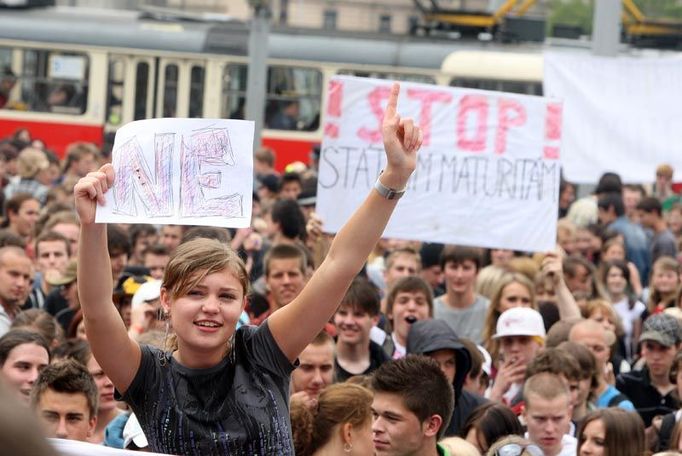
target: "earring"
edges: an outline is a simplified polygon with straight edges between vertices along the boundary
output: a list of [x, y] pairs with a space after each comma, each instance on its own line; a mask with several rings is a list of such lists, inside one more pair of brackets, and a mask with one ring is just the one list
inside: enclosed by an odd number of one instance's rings
[[346, 453], [351, 453], [353, 447], [353, 445], [347, 442], [344, 444], [343, 451]]
[[166, 312], [165, 317], [165, 332], [164, 336], [163, 349], [159, 353], [159, 363], [161, 367], [165, 367], [167, 365], [166, 352], [168, 345], [169, 332], [170, 322], [170, 314]]

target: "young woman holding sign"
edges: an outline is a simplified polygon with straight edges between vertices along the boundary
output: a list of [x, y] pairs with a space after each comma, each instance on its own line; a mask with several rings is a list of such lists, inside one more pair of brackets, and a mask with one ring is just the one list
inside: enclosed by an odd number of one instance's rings
[[394, 83], [386, 110], [382, 129], [387, 165], [374, 189], [337, 235], [326, 258], [294, 301], [274, 313], [259, 327], [242, 327], [236, 331], [236, 323], [246, 303], [249, 281], [243, 263], [233, 251], [218, 242], [202, 239], [191, 241], [178, 247], [165, 272], [160, 299], [177, 337], [177, 347], [170, 353], [139, 345], [129, 338], [121, 319], [110, 299], [112, 288], [105, 224], [94, 224], [96, 204], [104, 204], [104, 195], [114, 180], [113, 169], [108, 164], [80, 180], [75, 188], [76, 208], [82, 223], [79, 252], [78, 285], [87, 334], [96, 358], [121, 394], [135, 412], [153, 451], [174, 454], [293, 455], [288, 409], [288, 382], [297, 356], [324, 326], [336, 309], [351, 281], [358, 272], [383, 231], [397, 203], [396, 192], [404, 188], [416, 165], [416, 153], [422, 141], [422, 131], [409, 119], [401, 119], [396, 110], [400, 85]]

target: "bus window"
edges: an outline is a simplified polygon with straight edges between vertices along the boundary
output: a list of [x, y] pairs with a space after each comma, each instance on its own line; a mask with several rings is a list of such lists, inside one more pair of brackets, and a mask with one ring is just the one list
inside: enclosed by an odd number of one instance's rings
[[178, 78], [179, 73], [177, 64], [168, 64], [165, 69], [163, 104], [163, 117], [175, 117], [177, 110], [177, 100]]
[[109, 64], [109, 74], [107, 88], [107, 122], [112, 125], [120, 125], [122, 121], [122, 103], [124, 96], [124, 85], [125, 63], [122, 57], [111, 57]]
[[68, 52], [41, 50], [25, 50], [23, 57], [23, 72], [19, 77], [21, 84], [22, 99], [26, 104], [29, 110], [41, 112], [50, 112], [70, 114], [83, 114], [87, 106], [87, 101], [89, 66], [89, 58], [84, 54]]
[[431, 84], [436, 84], [436, 79], [428, 75], [397, 73], [373, 71], [365, 71], [353, 69], [342, 69], [338, 71], [338, 75], [346, 75], [379, 79], [384, 79], [398, 81]]
[[147, 115], [147, 104], [149, 84], [149, 77], [150, 67], [148, 62], [138, 62], [136, 69], [135, 94], [134, 115], [134, 120], [146, 119]]
[[269, 68], [267, 85], [268, 89], [266, 104], [265, 119], [266, 128], [284, 130], [315, 131], [319, 128], [322, 85], [322, 75], [319, 71], [312, 69], [281, 66], [273, 66]]
[[191, 71], [190, 93], [189, 106], [189, 118], [199, 118], [203, 116], [204, 79], [204, 68], [200, 66], [192, 66]]
[[221, 115], [222, 118], [237, 119], [245, 119], [245, 98], [247, 83], [247, 66], [242, 64], [230, 64], [225, 67], [223, 74]]

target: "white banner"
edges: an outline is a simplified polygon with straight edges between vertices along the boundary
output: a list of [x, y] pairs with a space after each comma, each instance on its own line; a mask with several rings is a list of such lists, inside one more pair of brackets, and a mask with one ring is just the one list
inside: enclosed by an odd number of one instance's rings
[[[528, 251], [546, 251], [555, 246], [559, 178], [560, 174], [561, 104], [539, 97], [410, 83], [402, 83], [398, 111], [404, 117], [411, 116], [423, 128], [424, 138], [417, 168], [409, 182], [407, 191], [384, 233], [386, 237]], [[338, 231], [370, 191], [385, 163], [381, 131], [381, 122], [391, 85], [390, 81], [338, 76], [331, 81], [319, 172], [317, 208], [329, 233]]]
[[564, 130], [562, 163], [566, 180], [578, 183], [596, 183], [603, 172], [610, 171], [620, 174], [624, 182], [649, 183], [655, 181], [655, 169], [659, 164], [668, 163], [679, 172], [682, 167], [682, 84], [682, 57], [653, 58], [606, 58], [587, 55], [546, 53], [544, 57], [544, 91], [546, 95], [564, 100]]
[[117, 131], [113, 151], [112, 163], [115, 171], [114, 185], [106, 194], [106, 205], [97, 207], [96, 222], [206, 225], [228, 227], [249, 227], [251, 218], [253, 183], [253, 147], [254, 125], [251, 121], [206, 119], [151, 119], [129, 123]]

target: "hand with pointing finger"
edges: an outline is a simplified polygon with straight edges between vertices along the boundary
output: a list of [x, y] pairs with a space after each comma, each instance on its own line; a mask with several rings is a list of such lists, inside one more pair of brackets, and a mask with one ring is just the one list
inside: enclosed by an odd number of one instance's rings
[[415, 170], [417, 162], [417, 152], [421, 145], [423, 137], [421, 128], [415, 124], [412, 118], [401, 118], [397, 111], [397, 104], [400, 90], [400, 86], [397, 82], [392, 85], [390, 96], [384, 114], [382, 129], [383, 139], [387, 160], [386, 169], [381, 178], [381, 182], [389, 188], [398, 189], [404, 188], [411, 173]]

